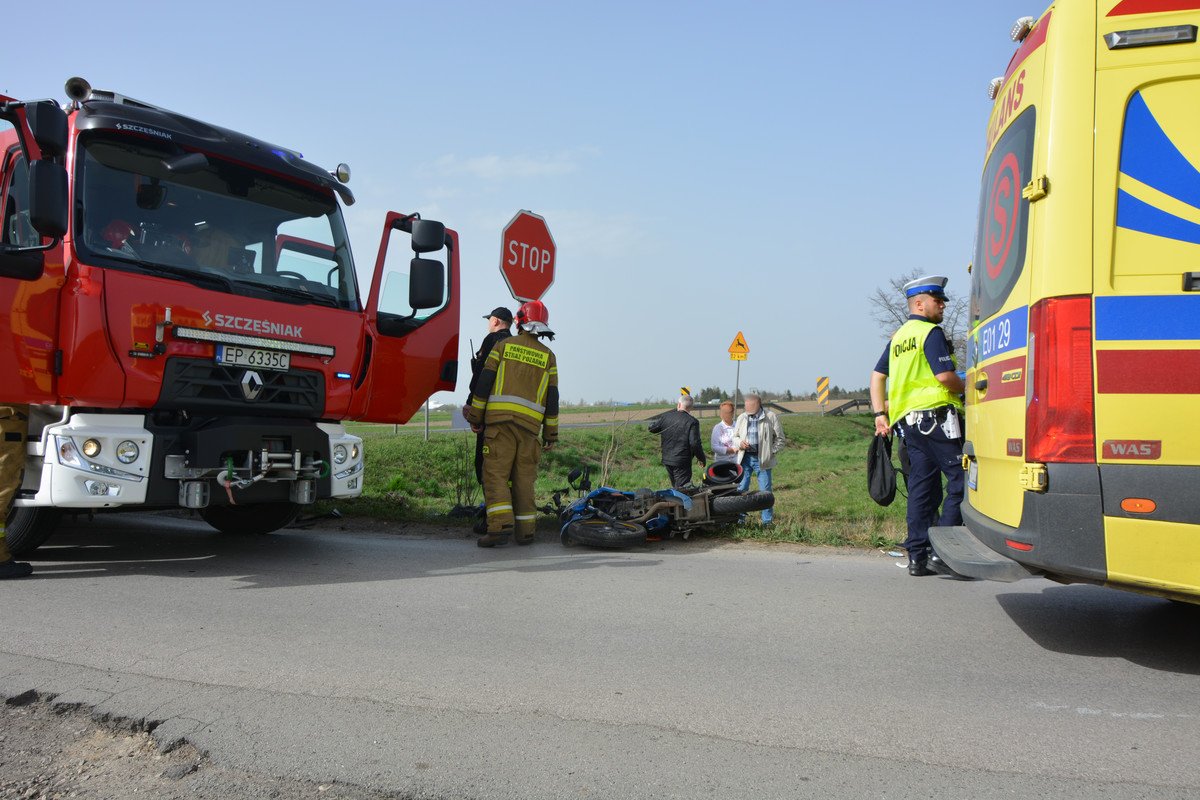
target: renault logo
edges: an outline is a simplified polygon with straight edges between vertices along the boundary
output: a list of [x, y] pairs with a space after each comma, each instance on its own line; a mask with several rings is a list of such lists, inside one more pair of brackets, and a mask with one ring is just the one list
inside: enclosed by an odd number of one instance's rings
[[257, 399], [263, 391], [265, 384], [262, 378], [258, 372], [251, 370], [247, 370], [244, 374], [241, 381], [241, 390], [246, 400], [253, 401]]

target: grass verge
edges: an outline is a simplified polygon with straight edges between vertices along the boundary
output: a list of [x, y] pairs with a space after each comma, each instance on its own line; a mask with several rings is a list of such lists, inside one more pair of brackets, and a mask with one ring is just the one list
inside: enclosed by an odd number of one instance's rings
[[[732, 538], [839, 546], [892, 547], [904, 538], [904, 504], [902, 499], [886, 509], [873, 504], [866, 492], [866, 452], [873, 430], [869, 416], [824, 417], [805, 415], [785, 415], [780, 418], [788, 441], [773, 472], [776, 500], [774, 525], [764, 529], [755, 522], [723, 531]], [[364, 437], [367, 459], [364, 495], [358, 499], [335, 503], [341, 513], [390, 519], [444, 519], [456, 504], [470, 505], [481, 502], [481, 492], [474, 482], [473, 463], [474, 436], [468, 432], [440, 432], [425, 440], [419, 433], [376, 426], [355, 431]], [[537, 485], [538, 503], [548, 502], [553, 491], [566, 486], [566, 473], [579, 464], [591, 464], [593, 483], [598, 486], [607, 462], [606, 484], [619, 489], [662, 488], [668, 485], [659, 457], [659, 438], [617, 413], [608, 425], [562, 430], [559, 445], [543, 455]], [[713, 422], [703, 421], [702, 437], [706, 443]]]

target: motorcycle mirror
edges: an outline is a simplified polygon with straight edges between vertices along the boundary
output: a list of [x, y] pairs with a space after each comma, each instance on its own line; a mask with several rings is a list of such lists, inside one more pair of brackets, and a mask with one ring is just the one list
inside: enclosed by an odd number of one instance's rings
[[573, 486], [577, 480], [581, 477], [582, 473], [581, 469], [577, 467], [571, 470], [568, 475], [568, 483]]

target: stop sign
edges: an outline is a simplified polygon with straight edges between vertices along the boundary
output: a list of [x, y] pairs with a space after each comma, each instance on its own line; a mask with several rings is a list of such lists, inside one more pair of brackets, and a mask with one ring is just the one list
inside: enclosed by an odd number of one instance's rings
[[556, 251], [555, 243], [543, 218], [527, 210], [520, 210], [503, 230], [500, 269], [514, 298], [523, 302], [537, 300], [543, 296], [553, 283]]

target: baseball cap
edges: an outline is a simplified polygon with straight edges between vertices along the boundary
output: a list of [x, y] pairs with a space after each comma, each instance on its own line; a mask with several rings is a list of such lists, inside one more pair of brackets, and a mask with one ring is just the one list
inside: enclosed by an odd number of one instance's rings
[[507, 307], [497, 307], [490, 312], [482, 317], [485, 319], [492, 317], [496, 317], [510, 324], [513, 322], [513, 314]]

